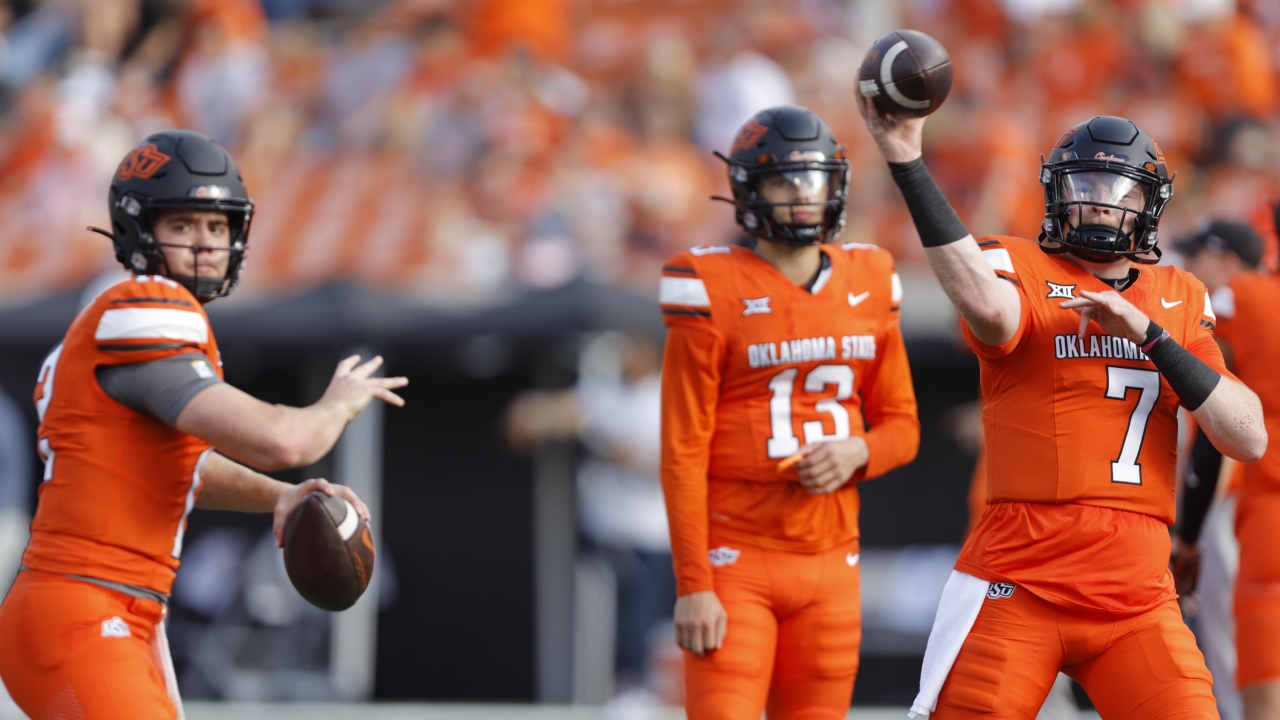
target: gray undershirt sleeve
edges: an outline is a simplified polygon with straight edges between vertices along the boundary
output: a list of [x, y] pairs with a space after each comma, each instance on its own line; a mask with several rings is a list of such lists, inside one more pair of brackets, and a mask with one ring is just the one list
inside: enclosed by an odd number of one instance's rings
[[198, 352], [189, 352], [149, 362], [97, 367], [95, 372], [98, 383], [105, 393], [118, 402], [139, 412], [150, 414], [173, 427], [179, 415], [193, 397], [206, 388], [222, 382], [206, 355]]

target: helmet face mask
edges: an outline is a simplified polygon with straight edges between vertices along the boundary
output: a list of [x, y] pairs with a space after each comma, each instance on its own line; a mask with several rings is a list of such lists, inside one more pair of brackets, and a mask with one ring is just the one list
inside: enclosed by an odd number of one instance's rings
[[728, 163], [737, 223], [752, 237], [797, 246], [821, 244], [835, 239], [843, 231], [850, 170], [849, 163], [830, 130], [822, 120], [805, 108], [781, 107], [758, 112], [740, 131], [731, 157], [719, 156]]
[[[194, 132], [177, 130], [153, 134], [125, 158], [115, 176], [109, 194], [109, 206], [112, 223], [112, 238], [118, 260], [134, 273], [164, 275], [185, 286], [202, 303], [228, 295], [238, 282], [243, 267], [254, 206], [248, 197], [238, 170], [229, 154], [209, 138]], [[155, 223], [158, 213], [180, 209], [224, 213], [228, 223], [229, 246], [208, 248], [167, 243], [164, 247], [187, 249], [195, 255], [201, 252], [228, 252], [227, 269], [222, 277], [184, 276], [171, 272], [155, 233]]]
[[1158, 263], [1161, 253], [1157, 247], [1159, 218], [1172, 193], [1172, 180], [1158, 146], [1132, 122], [1121, 118], [1097, 117], [1074, 128], [1060, 139], [1040, 171], [1046, 199], [1046, 213], [1040, 237], [1041, 249], [1052, 254], [1069, 252], [1088, 262], [1107, 263], [1127, 259], [1144, 264]]

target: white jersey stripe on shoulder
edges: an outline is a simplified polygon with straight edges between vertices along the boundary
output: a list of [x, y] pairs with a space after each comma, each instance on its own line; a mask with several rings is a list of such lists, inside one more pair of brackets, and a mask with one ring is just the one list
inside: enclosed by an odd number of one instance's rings
[[208, 324], [202, 313], [175, 309], [146, 308], [109, 309], [103, 313], [95, 333], [95, 340], [114, 340], [158, 338], [198, 343], [207, 343], [209, 336]]
[[903, 298], [903, 286], [899, 274], [895, 272], [891, 276], [891, 303], [896, 304], [901, 302]]
[[995, 248], [981, 251], [983, 255], [994, 270], [1012, 273], [1016, 272], [1010, 255], [1008, 250], [1003, 248]]
[[1234, 292], [1231, 286], [1224, 284], [1211, 294], [1212, 304], [1206, 301], [1206, 315], [1212, 313], [1211, 317], [1216, 321], [1218, 316], [1227, 319], [1231, 319], [1235, 314]]
[[1206, 291], [1204, 299], [1204, 309], [1203, 314], [1215, 321], [1218, 320], [1213, 310], [1209, 293]]
[[661, 279], [659, 298], [661, 304], [696, 306], [705, 307], [710, 305], [709, 297], [703, 280], [696, 278], [680, 278], [664, 276]]

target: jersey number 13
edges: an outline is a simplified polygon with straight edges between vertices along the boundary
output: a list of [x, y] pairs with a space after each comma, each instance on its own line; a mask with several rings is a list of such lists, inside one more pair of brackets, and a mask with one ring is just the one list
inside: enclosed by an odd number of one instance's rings
[[[826, 387], [832, 385], [838, 386], [834, 397], [817, 401], [814, 406], [816, 410], [829, 414], [834, 422], [834, 432], [826, 435], [822, 420], [805, 421], [802, 426], [806, 444], [825, 441], [844, 439], [850, 437], [850, 415], [841, 402], [852, 398], [854, 386], [854, 371], [849, 365], [829, 364], [815, 367], [807, 373], [803, 381], [804, 391], [814, 393], [823, 392]], [[798, 452], [800, 443], [794, 432], [792, 420], [792, 396], [799, 370], [791, 367], [770, 378], [769, 387], [772, 393], [770, 401], [771, 436], [767, 442], [768, 458], [784, 458]]]

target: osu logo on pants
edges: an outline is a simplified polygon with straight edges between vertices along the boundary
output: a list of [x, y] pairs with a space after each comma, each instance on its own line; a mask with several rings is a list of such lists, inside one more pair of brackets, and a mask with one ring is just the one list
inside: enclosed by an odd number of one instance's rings
[[1000, 582], [990, 584], [987, 593], [987, 597], [994, 600], [997, 599], [1008, 598], [1012, 596], [1016, 587], [1013, 583]]

